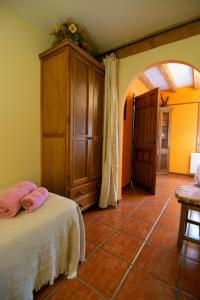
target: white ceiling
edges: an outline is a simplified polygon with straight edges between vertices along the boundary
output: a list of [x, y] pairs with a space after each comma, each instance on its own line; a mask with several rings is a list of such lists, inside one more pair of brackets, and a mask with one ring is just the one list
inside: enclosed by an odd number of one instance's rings
[[183, 22], [200, 14], [200, 0], [112, 0], [103, 0], [99, 1], [89, 0], [14, 0], [1, 0], [1, 3], [14, 11], [20, 16], [24, 17], [32, 23], [48, 33], [52, 32], [52, 24], [70, 18], [84, 26], [88, 32], [89, 39], [93, 41], [94, 47], [99, 54], [121, 45], [140, 38], [173, 25]]
[[[164, 65], [167, 66], [168, 71], [171, 76], [171, 80], [173, 81], [175, 89], [177, 88], [184, 87], [189, 87], [200, 88], [199, 83], [198, 85], [199, 87], [195, 86], [194, 81], [194, 79], [193, 68], [187, 65], [178, 63], [168, 63]], [[171, 90], [171, 87], [167, 79], [168, 77], [160, 71], [160, 67], [161, 66], [157, 65], [152, 67], [147, 70], [142, 74], [141, 75], [139, 79], [139, 81], [141, 77], [145, 75], [145, 76], [149, 81], [152, 86], [145, 86], [149, 89], [160, 87], [160, 90]], [[198, 73], [199, 81], [200, 79], [200, 72], [195, 72]], [[144, 80], [142, 84], [145, 84]]]

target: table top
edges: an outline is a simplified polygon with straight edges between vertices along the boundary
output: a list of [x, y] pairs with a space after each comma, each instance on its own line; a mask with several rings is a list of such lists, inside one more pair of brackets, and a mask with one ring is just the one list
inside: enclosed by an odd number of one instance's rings
[[182, 186], [177, 186], [175, 191], [175, 195], [178, 200], [178, 202], [184, 203], [190, 205], [200, 206], [200, 188], [190, 185], [180, 185]]

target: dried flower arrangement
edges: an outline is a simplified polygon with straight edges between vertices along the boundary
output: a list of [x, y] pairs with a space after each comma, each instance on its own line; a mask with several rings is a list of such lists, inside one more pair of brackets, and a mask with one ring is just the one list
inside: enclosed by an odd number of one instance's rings
[[55, 40], [52, 45], [56, 45], [65, 39], [68, 39], [73, 41], [80, 47], [87, 51], [91, 50], [90, 49], [87, 42], [86, 42], [84, 37], [83, 34], [84, 31], [82, 29], [81, 30], [79, 25], [75, 23], [70, 19], [60, 23], [55, 23], [53, 26], [53, 32], [50, 34], [55, 36]]

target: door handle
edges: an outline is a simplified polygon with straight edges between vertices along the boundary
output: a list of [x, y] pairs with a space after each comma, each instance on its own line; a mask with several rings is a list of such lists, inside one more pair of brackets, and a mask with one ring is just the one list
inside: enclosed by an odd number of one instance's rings
[[92, 137], [87, 137], [88, 140], [92, 140], [94, 138]]

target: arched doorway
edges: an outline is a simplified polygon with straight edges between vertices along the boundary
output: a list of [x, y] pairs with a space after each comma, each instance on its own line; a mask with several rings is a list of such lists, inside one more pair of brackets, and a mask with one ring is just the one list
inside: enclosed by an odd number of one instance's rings
[[[199, 74], [198, 70], [188, 63], [182, 61], [172, 60], [168, 60], [152, 64], [145, 68], [137, 75], [133, 79], [129, 85], [126, 97], [124, 97], [120, 111], [120, 117], [121, 123], [127, 128], [121, 134], [121, 148], [122, 150], [125, 143], [126, 153], [122, 152], [121, 163], [121, 178], [122, 186], [130, 182], [131, 172], [130, 168], [131, 162], [131, 153], [130, 146], [132, 142], [130, 137], [132, 130], [132, 125], [130, 121], [130, 115], [133, 111], [131, 103], [133, 100], [133, 95], [136, 96], [140, 95], [158, 86], [161, 88], [163, 99], [165, 100], [169, 98], [168, 106], [172, 107], [176, 105], [176, 108], [174, 114], [174, 119], [177, 123], [183, 123], [183, 119], [187, 117], [188, 108], [190, 108], [191, 114], [189, 121], [189, 126], [192, 132], [187, 138], [189, 137], [190, 143], [186, 142], [185, 147], [183, 142], [179, 146], [185, 149], [184, 152], [182, 159], [184, 163], [181, 170], [180, 166], [181, 161], [176, 158], [180, 156], [180, 150], [177, 145], [180, 141], [174, 142], [180, 130], [181, 125], [175, 131], [173, 127], [173, 143], [171, 152], [173, 153], [170, 165], [170, 172], [177, 173], [184, 173], [187, 168], [188, 172], [189, 160], [188, 152], [196, 152], [197, 132], [198, 100], [200, 96], [200, 89], [198, 87]], [[186, 69], [188, 78], [191, 71], [191, 77], [188, 85], [185, 77], [181, 79], [186, 81], [181, 85], [180, 83], [177, 84], [174, 79], [174, 71], [178, 72], [177, 67], [179, 65]], [[166, 81], [166, 85], [164, 82], [159, 83], [159, 72]], [[179, 122], [180, 114], [184, 118]], [[154, 82], [152, 79], [153, 74], [156, 77]], [[126, 172], [124, 172], [123, 166], [126, 167]], [[183, 76], [183, 72], [178, 74]], [[188, 143], [193, 146], [188, 147]], [[126, 112], [124, 114], [124, 106]], [[156, 74], [156, 68], [158, 69]]]

